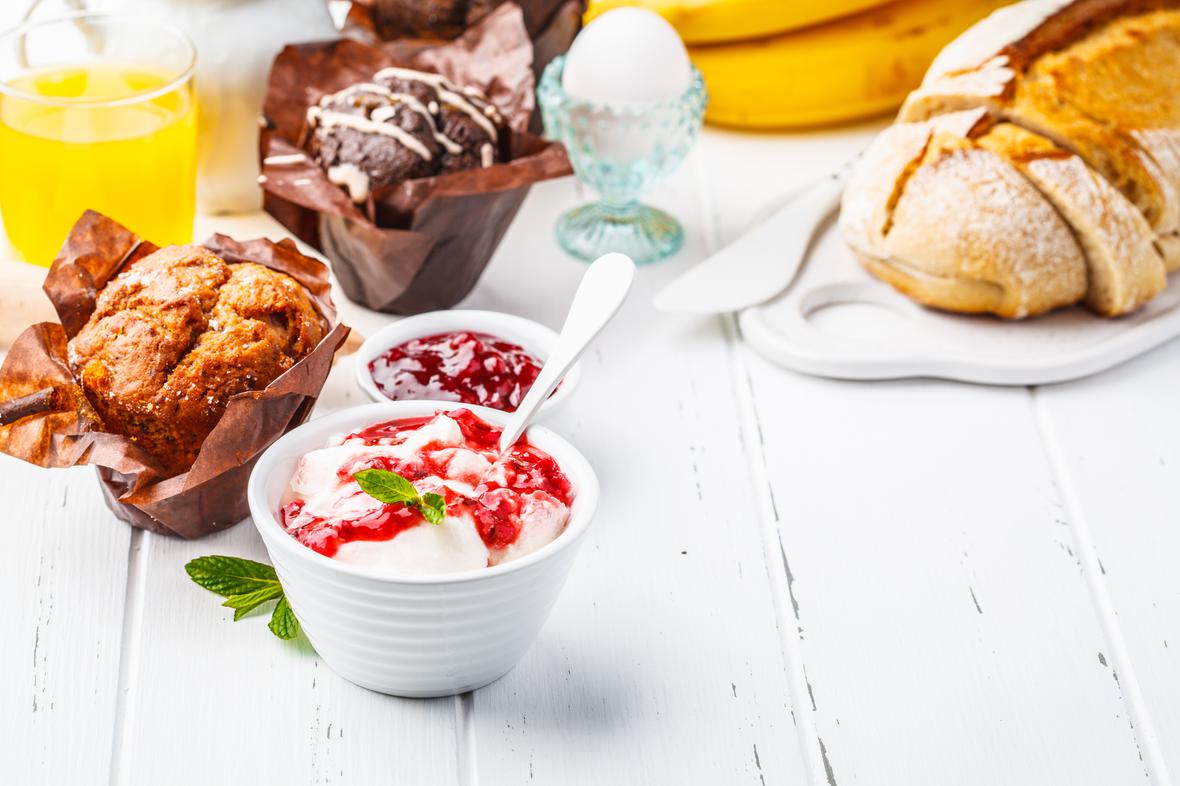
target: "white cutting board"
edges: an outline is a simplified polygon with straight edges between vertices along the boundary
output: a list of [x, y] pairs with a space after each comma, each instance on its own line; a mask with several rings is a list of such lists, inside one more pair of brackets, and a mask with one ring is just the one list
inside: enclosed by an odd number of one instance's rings
[[1006, 321], [991, 317], [949, 314], [923, 308], [865, 272], [840, 237], [832, 215], [821, 229], [793, 285], [772, 301], [744, 310], [739, 317], [743, 336], [757, 351], [772, 362], [794, 370], [819, 376], [861, 380], [931, 377], [998, 385], [1027, 385], [1059, 382], [1091, 375], [1128, 360], [1180, 335], [1180, 274], [1174, 277], [1168, 289], [1131, 317], [1106, 320], [1077, 306], [1025, 321]]

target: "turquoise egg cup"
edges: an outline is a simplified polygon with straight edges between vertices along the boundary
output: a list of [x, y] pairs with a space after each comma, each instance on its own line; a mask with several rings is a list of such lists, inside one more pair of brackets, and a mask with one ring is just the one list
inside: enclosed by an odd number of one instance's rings
[[548, 63], [537, 91], [546, 137], [564, 144], [577, 178], [601, 195], [598, 202], [573, 209], [560, 217], [555, 228], [559, 244], [570, 254], [588, 262], [607, 252], [622, 252], [640, 264], [658, 261], [676, 252], [683, 244], [684, 232], [679, 222], [667, 213], [640, 203], [639, 196], [674, 170], [682, 162], [698, 136], [707, 99], [703, 78], [694, 66], [689, 87], [677, 98], [636, 107], [612, 107], [570, 97], [561, 85], [565, 56], [560, 56]]

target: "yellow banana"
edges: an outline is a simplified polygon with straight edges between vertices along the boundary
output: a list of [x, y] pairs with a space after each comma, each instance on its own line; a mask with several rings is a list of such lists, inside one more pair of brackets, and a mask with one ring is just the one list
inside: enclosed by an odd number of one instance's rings
[[[587, 23], [605, 11], [624, 6], [636, 6], [646, 8], [660, 14], [672, 24], [686, 43], [709, 43], [747, 39], [800, 28], [850, 15], [867, 9], [884, 5], [891, 0], [591, 0], [585, 18]], [[948, 4], [960, 0], [947, 0]]]
[[717, 124], [749, 128], [786, 128], [838, 123], [885, 113], [898, 107], [908, 92], [918, 85], [927, 67], [941, 48], [982, 17], [1013, 0], [899, 0], [888, 5], [838, 21], [790, 33], [737, 43], [690, 47], [690, 57], [703, 74], [710, 97], [705, 120]]

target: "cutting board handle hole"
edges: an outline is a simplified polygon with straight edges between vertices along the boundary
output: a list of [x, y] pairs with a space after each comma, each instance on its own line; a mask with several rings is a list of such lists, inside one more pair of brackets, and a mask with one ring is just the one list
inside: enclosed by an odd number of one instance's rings
[[875, 343], [880, 343], [904, 329], [910, 315], [895, 302], [882, 296], [875, 286], [859, 282], [838, 282], [821, 286], [807, 293], [800, 301], [801, 314], [813, 328], [829, 336]]

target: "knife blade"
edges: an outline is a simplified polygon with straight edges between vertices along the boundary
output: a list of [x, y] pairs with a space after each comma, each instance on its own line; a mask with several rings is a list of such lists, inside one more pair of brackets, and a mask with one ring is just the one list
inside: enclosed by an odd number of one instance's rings
[[733, 312], [769, 300], [788, 287], [796, 276], [815, 232], [837, 206], [847, 177], [848, 168], [844, 167], [806, 188], [787, 203], [733, 242], [684, 273], [656, 294], [652, 304], [661, 311], [704, 314]]

